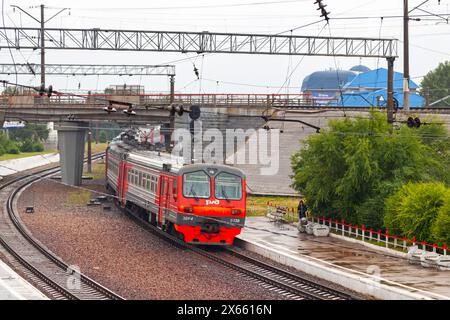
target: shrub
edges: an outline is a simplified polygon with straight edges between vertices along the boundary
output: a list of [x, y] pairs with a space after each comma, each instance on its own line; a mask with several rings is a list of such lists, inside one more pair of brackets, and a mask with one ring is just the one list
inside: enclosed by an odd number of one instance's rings
[[445, 198], [444, 203], [441, 207], [435, 220], [432, 226], [432, 240], [440, 244], [446, 243], [450, 245], [450, 190], [448, 190]]
[[[434, 226], [441, 209], [450, 191], [443, 183], [431, 182], [429, 183], [408, 183], [404, 185], [393, 195], [387, 198], [385, 202], [386, 206], [384, 221], [385, 226], [393, 233], [399, 234], [412, 238], [414, 235], [418, 241], [431, 241], [435, 227], [432, 230], [432, 226]], [[445, 216], [440, 218], [445, 220]]]
[[105, 131], [101, 131], [99, 137], [99, 142], [102, 143], [106, 143], [107, 141], [107, 133]]
[[36, 152], [40, 152], [44, 151], [44, 147], [42, 143], [38, 142], [34, 142], [32, 148], [33, 151]]
[[0, 146], [0, 156], [4, 155], [5, 154], [5, 150], [1, 144]]
[[445, 127], [437, 124], [427, 125], [425, 129], [413, 130], [402, 124], [397, 130], [392, 130], [392, 126], [386, 123], [385, 113], [371, 112], [370, 118], [331, 120], [327, 129], [322, 130], [320, 134], [309, 136], [305, 142], [305, 146], [291, 157], [293, 188], [301, 193], [307, 200], [313, 213], [325, 213], [325, 217], [342, 218], [353, 224], [364, 224], [370, 228], [380, 228], [384, 222], [385, 200], [407, 182], [417, 182], [440, 181], [450, 185], [450, 174], [448, 156], [450, 152], [449, 133]]
[[33, 148], [34, 142], [30, 139], [25, 139], [22, 143], [20, 147], [20, 151], [23, 152], [30, 152], [34, 151]]
[[15, 144], [11, 144], [6, 151], [6, 153], [13, 154], [19, 154], [20, 152], [20, 151], [19, 147]]
[[0, 146], [1, 144], [3, 154], [8, 153], [12, 154], [16, 154], [20, 153], [20, 151], [18, 145], [13, 141], [9, 139], [8, 138], [5, 134], [0, 134]]

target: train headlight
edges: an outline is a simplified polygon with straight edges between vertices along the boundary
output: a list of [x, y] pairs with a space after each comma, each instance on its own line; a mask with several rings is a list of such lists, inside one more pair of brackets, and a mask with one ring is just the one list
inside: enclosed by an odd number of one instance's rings
[[182, 210], [186, 213], [193, 213], [193, 208], [191, 207], [184, 207], [184, 210]]
[[232, 209], [231, 212], [231, 214], [236, 215], [237, 215], [241, 213], [241, 210], [239, 209]]

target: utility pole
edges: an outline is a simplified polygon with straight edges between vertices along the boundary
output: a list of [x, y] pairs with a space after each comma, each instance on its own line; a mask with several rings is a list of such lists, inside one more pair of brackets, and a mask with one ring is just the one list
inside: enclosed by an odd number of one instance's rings
[[[175, 113], [171, 111], [169, 122], [169, 130], [168, 134], [164, 134], [164, 136], [166, 140], [166, 150], [171, 153], [171, 138], [175, 128]], [[170, 79], [170, 96], [169, 101], [171, 106], [174, 102], [175, 98], [175, 76], [171, 74]]]
[[41, 37], [41, 43], [40, 41], [41, 47], [41, 86], [45, 88], [45, 45], [44, 26], [45, 22], [44, 17], [44, 5], [42, 4], [40, 5], [41, 11], [41, 19], [40, 21], [41, 29], [40, 33]]
[[91, 131], [92, 127], [90, 126], [89, 125], [88, 136], [87, 155], [87, 171], [88, 173], [92, 173], [92, 129]]
[[175, 89], [175, 77], [174, 75], [170, 75], [170, 101], [169, 101], [171, 105], [174, 101]]
[[40, 39], [41, 59], [41, 86], [45, 88], [45, 23], [51, 20], [57, 16], [62, 12], [69, 9], [70, 8], [64, 8], [59, 11], [48, 19], [46, 20], [45, 21], [44, 11], [45, 7], [42, 3], [40, 6], [40, 19], [36, 18], [25, 10], [20, 7], [16, 5], [11, 5], [11, 7], [15, 10], [16, 8], [21, 11], [34, 20], [40, 24]]
[[409, 110], [409, 77], [410, 79], [409, 70], [409, 17], [408, 4], [408, 0], [404, 0], [404, 8], [403, 39], [403, 46], [404, 64], [403, 77], [404, 75], [403, 84], [403, 109], [407, 111]]
[[388, 66], [388, 73], [387, 94], [387, 120], [390, 125], [394, 122], [394, 109], [393, 90], [394, 92], [393, 83], [394, 65], [395, 57], [389, 57], [387, 58]]

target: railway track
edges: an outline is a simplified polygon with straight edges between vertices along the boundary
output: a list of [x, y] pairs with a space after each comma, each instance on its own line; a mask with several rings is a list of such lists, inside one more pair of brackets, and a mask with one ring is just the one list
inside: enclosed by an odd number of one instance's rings
[[350, 295], [322, 285], [300, 276], [300, 275], [286, 271], [250, 256], [243, 252], [239, 252], [234, 249], [223, 248], [219, 250], [215, 249], [208, 249], [187, 244], [179, 239], [163, 231], [151, 224], [141, 219], [131, 210], [127, 209], [127, 213], [130, 217], [147, 230], [177, 247], [194, 252], [229, 268], [237, 271], [246, 277], [255, 281], [266, 289], [277, 293], [288, 299], [299, 300], [350, 300], [357, 299]]
[[[23, 274], [31, 282], [53, 299], [85, 300], [123, 300], [123, 298], [80, 272], [75, 266], [69, 266], [37, 240], [31, 234], [23, 224], [16, 212], [17, 201], [21, 191], [36, 181], [50, 176], [59, 172], [59, 167], [35, 172], [18, 177], [0, 186], [0, 199], [4, 199], [1, 204], [3, 208], [0, 218], [0, 251], [8, 260], [15, 270]], [[93, 155], [93, 160], [100, 158], [102, 154]]]

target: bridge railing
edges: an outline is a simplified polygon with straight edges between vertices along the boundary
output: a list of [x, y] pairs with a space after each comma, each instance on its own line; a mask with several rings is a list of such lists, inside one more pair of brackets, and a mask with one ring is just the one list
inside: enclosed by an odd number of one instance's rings
[[[314, 98], [309, 94], [175, 94], [173, 97], [173, 103], [177, 104], [192, 105], [205, 105], [221, 107], [236, 106], [273, 107], [305, 107], [324, 106], [336, 100], [333, 98]], [[149, 94], [131, 95], [109, 94], [89, 94], [77, 95], [55, 94], [50, 97], [34, 94], [32, 95], [25, 95], [1, 96], [1, 100], [2, 104], [8, 104], [12, 105], [17, 104], [23, 105], [30, 104], [34, 105], [45, 104], [56, 105], [69, 104], [75, 104], [79, 105], [84, 104], [104, 104], [109, 99], [128, 102], [135, 104], [156, 106], [159, 105], [168, 105], [171, 101], [171, 94]], [[100, 101], [105, 99], [105, 102]]]

